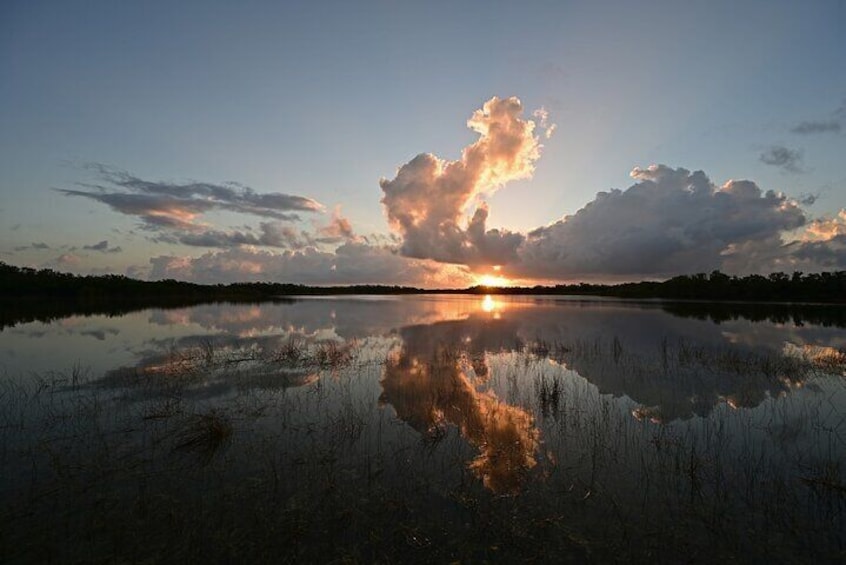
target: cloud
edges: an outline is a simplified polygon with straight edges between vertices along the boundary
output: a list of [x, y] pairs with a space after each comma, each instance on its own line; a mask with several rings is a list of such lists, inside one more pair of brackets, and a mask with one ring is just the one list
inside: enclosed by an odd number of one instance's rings
[[[399, 169], [395, 177], [390, 180], [384, 178], [379, 182], [384, 194], [382, 201], [391, 226], [402, 238], [400, 252], [407, 257], [432, 259], [443, 262], [471, 265], [506, 263], [515, 260], [517, 248], [523, 240], [523, 235], [502, 230], [486, 230], [487, 207], [479, 203], [469, 222], [465, 224], [465, 212], [486, 193], [493, 191], [509, 181], [531, 177], [541, 149], [534, 122], [522, 118], [523, 106], [517, 97], [503, 99], [493, 97], [471, 116], [467, 123], [468, 127], [479, 134], [479, 139], [463, 149], [460, 160], [448, 161], [426, 153], [418, 155]], [[542, 112], [541, 121], [546, 123], [546, 115]]]
[[128, 277], [138, 279], [148, 279], [150, 272], [150, 266], [136, 265], [132, 265], [127, 267], [124, 274]]
[[804, 121], [799, 123], [790, 130], [792, 133], [801, 134], [836, 133], [840, 133], [842, 127], [840, 121], [836, 120], [826, 120], [824, 121]]
[[550, 139], [557, 128], [556, 124], [549, 122], [549, 113], [545, 108], [541, 107], [533, 112], [533, 116], [539, 120], [540, 129], [544, 130], [544, 135], [546, 139]]
[[796, 242], [788, 247], [785, 262], [795, 270], [817, 271], [830, 270], [842, 270], [846, 264], [846, 234], [841, 232], [827, 240], [806, 242]]
[[88, 250], [97, 251], [105, 253], [118, 253], [122, 251], [122, 248], [118, 246], [109, 248], [107, 240], [103, 240], [95, 244], [83, 246], [83, 249]]
[[357, 237], [353, 230], [351, 222], [341, 214], [339, 205], [333, 211], [332, 216], [328, 224], [317, 228], [317, 238], [320, 243], [339, 243], [345, 241], [355, 241]]
[[803, 158], [801, 151], [787, 148], [783, 146], [774, 145], [765, 150], [758, 158], [762, 163], [782, 168], [785, 172], [798, 173], [803, 172], [802, 164]]
[[28, 249], [39, 250], [48, 250], [52, 248], [48, 244], [41, 242], [34, 242], [27, 246], [19, 246], [14, 248], [15, 251], [23, 251]]
[[810, 221], [796, 238], [786, 243], [776, 238], [748, 242], [743, 246], [733, 250], [726, 262], [727, 269], [742, 272], [766, 273], [778, 271], [789, 272], [795, 271], [812, 272], [846, 269], [846, 208], [833, 218], [822, 218]]
[[238, 230], [225, 231], [212, 229], [201, 231], [186, 232], [174, 237], [166, 236], [157, 239], [161, 241], [176, 242], [190, 246], [217, 248], [228, 248], [242, 245], [259, 246], [299, 250], [309, 247], [318, 247], [324, 244], [338, 244], [358, 239], [349, 220], [343, 217], [337, 207], [327, 225], [316, 227], [315, 234], [276, 222], [260, 222], [258, 233], [253, 232], [252, 228], [246, 227], [244, 231]]
[[789, 272], [793, 271], [814, 272], [846, 269], [846, 209], [842, 209], [833, 217], [818, 218], [808, 222], [799, 233], [786, 242], [775, 236], [765, 239], [747, 242], [730, 250], [725, 261], [726, 270], [747, 273], [765, 273], [778, 271]]
[[82, 262], [82, 258], [73, 253], [65, 253], [51, 260], [44, 264], [44, 267], [49, 268], [74, 269], [80, 266]]
[[58, 191], [68, 196], [80, 196], [100, 202], [123, 214], [140, 217], [144, 228], [154, 230], [162, 228], [170, 228], [188, 230], [198, 228], [195, 219], [200, 215], [216, 207], [210, 202], [199, 200], [185, 200], [163, 195], [93, 192], [65, 189], [58, 189]]
[[802, 227], [807, 220], [799, 205], [782, 194], [771, 191], [764, 192], [752, 181], [729, 181], [719, 188], [701, 171], [691, 172], [683, 168], [673, 169], [664, 165], [654, 165], [644, 169], [636, 168], [630, 173], [637, 182], [627, 189], [598, 193], [595, 199], [574, 214], [545, 227], [530, 232], [519, 250], [519, 262], [509, 267], [509, 273], [529, 277], [553, 279], [601, 278], [611, 276], [628, 278], [669, 276], [681, 273], [709, 271], [723, 267], [728, 254], [739, 252], [749, 242], [777, 240], [782, 232]]
[[108, 240], [104, 240], [96, 244], [90, 245], [86, 245], [82, 248], [89, 250], [104, 251], [108, 248]]
[[832, 113], [830, 118], [819, 120], [804, 121], [800, 122], [790, 129], [791, 133], [806, 135], [832, 133], [838, 134], [842, 130], [843, 124], [846, 119], [846, 101], [844, 101], [839, 108]]
[[799, 196], [799, 201], [802, 205], [807, 206], [813, 205], [819, 198], [819, 194], [804, 194]]
[[330, 285], [361, 284], [413, 285], [432, 288], [441, 287], [466, 286], [472, 283], [473, 278], [466, 268], [439, 264], [433, 261], [411, 259], [400, 256], [390, 247], [369, 245], [358, 242], [349, 242], [342, 245], [333, 253], [308, 247], [300, 251], [286, 251], [279, 253], [242, 247], [206, 253], [198, 257], [162, 256], [151, 258], [150, 279], [172, 278], [204, 283], [259, 281]]
[[[100, 177], [100, 184], [82, 184], [91, 190], [59, 189], [62, 194], [91, 199], [102, 203], [121, 213], [139, 218], [143, 229], [154, 233], [146, 239], [157, 243], [178, 244], [195, 247], [227, 248], [245, 245], [299, 250], [309, 246], [340, 243], [356, 238], [350, 223], [336, 208], [329, 224], [318, 228], [314, 234], [285, 225], [280, 221], [297, 221], [301, 218], [296, 212], [324, 212], [324, 206], [309, 198], [278, 193], [259, 194], [249, 188], [233, 183], [223, 185], [195, 182], [183, 184], [147, 181], [121, 171], [97, 164], [86, 166]], [[256, 229], [247, 225], [241, 229], [220, 229], [201, 221], [201, 216], [212, 211], [227, 211], [280, 220], [262, 222]], [[107, 242], [101, 242], [84, 248], [96, 251], [118, 252], [120, 248], [107, 249]]]
[[124, 171], [117, 170], [98, 164], [91, 164], [86, 167], [95, 172], [100, 180], [100, 184], [81, 184], [90, 190], [56, 189], [65, 195], [83, 197], [103, 203], [118, 212], [140, 218], [144, 227], [151, 229], [170, 228], [184, 230], [202, 229], [202, 225], [197, 223], [197, 217], [212, 210], [220, 210], [288, 221], [300, 219], [296, 212], [315, 212], [323, 210], [323, 205], [309, 198], [279, 193], [257, 193], [253, 189], [233, 183], [222, 185], [198, 182], [181, 184], [161, 181], [157, 182], [143, 180]]
[[824, 217], [816, 219], [808, 223], [804, 231], [799, 237], [799, 241], [805, 242], [814, 241], [827, 241], [839, 235], [846, 235], [846, 208], [840, 210], [838, 214], [831, 218]]
[[[846, 266], [840, 243], [846, 238], [830, 220], [812, 221], [807, 233], [830, 234], [824, 241], [795, 234], [810, 220], [801, 206], [814, 204], [816, 195], [802, 195], [798, 201], [776, 192], [763, 190], [750, 180], [731, 180], [718, 187], [702, 172], [657, 165], [631, 172], [637, 182], [627, 189], [598, 193], [596, 199], [574, 214], [525, 234], [487, 228], [488, 208], [482, 197], [511, 180], [531, 177], [541, 149], [534, 122], [522, 119], [523, 107], [517, 98], [500, 99], [493, 97], [467, 123], [480, 137], [464, 149], [459, 160], [448, 161], [423, 152], [399, 168], [394, 179], [380, 179], [384, 207], [402, 255], [467, 266], [474, 270], [484, 265], [502, 266], [498, 274], [511, 279], [621, 280], [648, 277], [657, 278], [716, 269], [740, 272], [762, 272], [798, 265], [814, 269]], [[792, 173], [803, 172], [802, 151], [774, 144], [759, 155], [762, 162]], [[543, 107], [533, 114], [547, 135], [554, 129]], [[846, 116], [846, 104], [833, 115], [839, 124]]]
[[264, 222], [259, 225], [259, 233], [254, 233], [250, 230], [244, 231], [235, 230], [225, 231], [211, 229], [203, 231], [187, 232], [177, 236], [176, 241], [184, 245], [217, 248], [226, 248], [244, 245], [273, 247], [278, 248], [301, 249], [315, 243], [306, 231], [299, 231], [291, 227], [278, 223]]

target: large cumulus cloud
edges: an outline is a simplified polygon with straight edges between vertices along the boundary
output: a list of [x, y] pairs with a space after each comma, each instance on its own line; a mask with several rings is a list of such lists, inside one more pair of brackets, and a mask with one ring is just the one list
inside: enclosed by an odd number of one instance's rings
[[599, 193], [594, 200], [574, 214], [530, 233], [519, 251], [519, 264], [513, 266], [525, 276], [570, 279], [580, 277], [600, 278], [607, 275], [656, 277], [723, 268], [725, 263], [752, 243], [766, 242], [781, 248], [780, 233], [802, 227], [806, 222], [805, 214], [796, 202], [779, 193], [763, 191], [752, 181], [730, 181], [718, 187], [701, 171], [691, 172], [682, 168], [675, 169], [662, 165], [654, 165], [645, 169], [635, 168], [631, 174], [637, 182], [627, 189]]
[[460, 159], [453, 161], [443, 160], [431, 154], [420, 154], [401, 167], [393, 179], [382, 179], [380, 183], [384, 196], [382, 200], [391, 226], [402, 238], [400, 252], [407, 257], [432, 259], [443, 262], [469, 265], [506, 263], [515, 261], [517, 249], [523, 240], [523, 235], [503, 230], [486, 230], [487, 208], [479, 203], [468, 224], [464, 215], [478, 197], [512, 180], [530, 177], [541, 151], [534, 121], [522, 119], [523, 108], [520, 99], [492, 97], [467, 122], [468, 127], [479, 134], [479, 139], [464, 149]]
[[[520, 99], [493, 97], [475, 112], [467, 124], [480, 138], [464, 149], [459, 160], [449, 161], [424, 152], [399, 168], [394, 179], [381, 179], [382, 200], [391, 229], [400, 239], [399, 251], [404, 256], [464, 265], [477, 270], [485, 266], [503, 266], [503, 275], [525, 279], [562, 280], [622, 280], [643, 277], [656, 278], [717, 269], [740, 273], [774, 271], [800, 267], [812, 270], [846, 267], [846, 255], [842, 249], [846, 240], [830, 223], [810, 219], [797, 201], [747, 180], [731, 180], [721, 185], [714, 184], [704, 172], [658, 165], [633, 169], [634, 184], [627, 189], [599, 192], [594, 200], [575, 213], [525, 234], [487, 227], [488, 207], [481, 197], [509, 181], [530, 177], [540, 156], [540, 139], [534, 122], [524, 118]], [[786, 150], [765, 155], [765, 161], [794, 172], [800, 171], [801, 155]], [[799, 231], [806, 226], [809, 234], [835, 230], [830, 237], [810, 239]], [[541, 130], [552, 131], [544, 111], [536, 114]]]

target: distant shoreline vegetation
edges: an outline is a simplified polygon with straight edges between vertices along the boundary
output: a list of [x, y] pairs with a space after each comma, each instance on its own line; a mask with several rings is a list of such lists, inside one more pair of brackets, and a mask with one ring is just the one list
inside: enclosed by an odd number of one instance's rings
[[846, 303], [846, 271], [814, 273], [774, 273], [767, 276], [754, 274], [741, 277], [727, 275], [719, 271], [676, 276], [662, 282], [650, 281], [609, 284], [584, 283], [526, 287], [500, 287], [477, 285], [462, 289], [424, 289], [413, 287], [370, 284], [335, 286], [312, 286], [300, 284], [263, 282], [220, 284], [201, 284], [172, 280], [144, 281], [120, 275], [83, 276], [46, 269], [19, 267], [0, 262], [0, 288], [3, 300], [38, 299], [69, 299], [97, 302], [115, 300], [124, 303], [156, 303], [222, 301], [261, 301], [295, 295], [406, 294], [488, 294], [511, 295], [576, 295], [644, 299], [665, 299], [773, 302], [807, 302]]
[[0, 261], [0, 329], [32, 321], [48, 322], [73, 315], [121, 315], [147, 308], [179, 308], [214, 302], [244, 303], [285, 302], [297, 296], [453, 294], [540, 295], [573, 295], [643, 300], [660, 299], [677, 302], [661, 306], [677, 315], [719, 321], [740, 317], [756, 320], [805, 321], [846, 327], [846, 310], [831, 305], [846, 306], [846, 271], [788, 275], [781, 273], [764, 276], [731, 277], [719, 272], [674, 277], [664, 282], [644, 282], [609, 285], [587, 284], [523, 287], [497, 287], [475, 286], [464, 289], [422, 289], [411, 287], [380, 285], [357, 285], [326, 287], [284, 283], [242, 283], [207, 285], [172, 280], [144, 281], [120, 275], [85, 276], [13, 266]]

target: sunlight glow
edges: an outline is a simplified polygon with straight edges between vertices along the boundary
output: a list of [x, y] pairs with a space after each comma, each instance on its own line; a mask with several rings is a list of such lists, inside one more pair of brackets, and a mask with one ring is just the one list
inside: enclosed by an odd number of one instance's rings
[[477, 279], [477, 283], [479, 286], [492, 287], [499, 287], [510, 286], [511, 282], [510, 280], [502, 276], [495, 275], [489, 274], [480, 275]]

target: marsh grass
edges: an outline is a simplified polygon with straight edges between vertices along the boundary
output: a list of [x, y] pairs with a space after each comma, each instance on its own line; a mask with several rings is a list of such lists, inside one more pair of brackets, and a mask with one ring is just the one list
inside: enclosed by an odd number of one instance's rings
[[[527, 344], [519, 351], [478, 354], [447, 345], [432, 354], [430, 371], [457, 364], [474, 368], [475, 387], [495, 391], [503, 403], [529, 411], [540, 436], [536, 466], [524, 469], [520, 492], [491, 492], [469, 466], [483, 448], [467, 442], [462, 427], [443, 422], [428, 436], [398, 419], [391, 405], [379, 405], [385, 360], [394, 346], [289, 341], [276, 350], [227, 350], [211, 342], [194, 349], [167, 352], [169, 360], [95, 380], [78, 368], [25, 382], [5, 379], [0, 387], [0, 465], [3, 505], [0, 509], [0, 560], [4, 562], [528, 562], [593, 562], [838, 561], [846, 548], [845, 433], [842, 415], [843, 381], [822, 375], [812, 359], [754, 356], [682, 342], [665, 344], [647, 356], [615, 338], [581, 342]], [[599, 388], [574, 369], [614, 376], [599, 383], [678, 379], [687, 385], [717, 377], [772, 386], [773, 394], [749, 392], [758, 404], [733, 409], [729, 393], [715, 400], [703, 417], [685, 405], [683, 418], [670, 419], [659, 395], [654, 406]], [[821, 392], [785, 387], [787, 383], [817, 384]], [[211, 386], [225, 392], [219, 397], [198, 394]], [[291, 374], [317, 375], [315, 379], [290, 379]], [[289, 379], [286, 386], [268, 386], [275, 379]]]
[[189, 417], [185, 427], [175, 433], [173, 451], [178, 452], [187, 452], [196, 455], [203, 464], [208, 464], [218, 451], [225, 447], [232, 435], [233, 427], [229, 417], [217, 410], [213, 409], [205, 413], [194, 414]]

